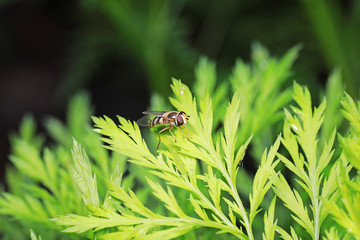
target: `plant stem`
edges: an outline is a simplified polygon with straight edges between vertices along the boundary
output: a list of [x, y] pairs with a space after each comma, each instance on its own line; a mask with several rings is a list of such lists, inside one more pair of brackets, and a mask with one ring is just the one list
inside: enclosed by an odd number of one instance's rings
[[230, 187], [233, 197], [238, 205], [240, 210], [242, 214], [242, 217], [244, 221], [245, 226], [249, 239], [252, 240], [254, 239], [252, 229], [245, 209], [240, 198], [237, 190], [226, 171], [226, 174], [223, 173]]
[[314, 216], [314, 240], [319, 240], [319, 215], [320, 211], [319, 206], [319, 202], [317, 198], [318, 194], [317, 187], [316, 187], [318, 183], [316, 177], [313, 177], [312, 182], [312, 200], [314, 208], [313, 212]]
[[[225, 168], [221, 159], [219, 158], [214, 160], [218, 163], [218, 168], [223, 175], [227, 181], [230, 187], [232, 195], [240, 209], [242, 217], [243, 218], [246, 231], [250, 240], [253, 240], [254, 238], [250, 223], [244, 207], [240, 198], [237, 190], [235, 186], [236, 186], [231, 179], [230, 175], [228, 173]], [[216, 156], [213, 148], [211, 148], [210, 147], [212, 156]]]
[[206, 221], [205, 221], [190, 217], [186, 218], [175, 218], [171, 217], [167, 218], [165, 217], [163, 218], [162, 218], [145, 219], [137, 223], [152, 223], [156, 222], [161, 224], [159, 225], [168, 226], [175, 226], [177, 225], [172, 223], [176, 222], [189, 223], [189, 224], [194, 225], [198, 227], [200, 226], [205, 227], [215, 228], [221, 230], [225, 230], [230, 233], [232, 233], [236, 236], [241, 239], [246, 239], [246, 235], [238, 230], [237, 228], [236, 231], [232, 231], [235, 229], [231, 226], [224, 226], [224, 225], [217, 222], [211, 221], [212, 222]]
[[207, 196], [204, 196], [202, 192], [196, 188], [191, 184], [190, 185], [192, 188], [194, 193], [207, 204], [214, 213], [221, 218], [224, 223], [233, 229], [237, 232], [239, 232], [239, 229], [235, 226], [232, 223], [221, 211], [222, 210], [217, 209], [206, 197]]

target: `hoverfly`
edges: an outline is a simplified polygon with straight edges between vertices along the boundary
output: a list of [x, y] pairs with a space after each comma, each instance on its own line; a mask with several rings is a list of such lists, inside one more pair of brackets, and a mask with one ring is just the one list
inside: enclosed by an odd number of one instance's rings
[[[172, 129], [176, 126], [183, 135], [185, 137], [189, 140], [189, 138], [181, 131], [180, 126], [182, 126], [187, 123], [188, 120], [190, 116], [185, 113], [186, 112], [180, 111], [145, 111], [142, 113], [147, 115], [145, 116], [144, 116], [137, 121], [138, 126], [149, 126], [150, 128], [156, 125], [166, 125], [168, 126], [159, 131], [159, 142], [157, 147], [155, 151], [157, 151], [160, 145], [161, 141], [161, 139], [160, 134], [168, 129], [174, 138], [176, 143], [176, 139], [171, 130]], [[153, 115], [156, 117], [153, 119], [149, 122], [148, 119], [148, 115]]]

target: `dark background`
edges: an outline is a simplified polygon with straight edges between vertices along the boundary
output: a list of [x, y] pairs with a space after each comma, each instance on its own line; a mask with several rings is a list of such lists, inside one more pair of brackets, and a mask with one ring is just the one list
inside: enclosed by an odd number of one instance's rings
[[16, 131], [25, 113], [30, 113], [34, 115], [42, 132], [41, 123], [46, 116], [51, 115], [64, 119], [64, 114], [68, 98], [81, 89], [86, 89], [90, 92], [96, 115], [121, 116], [135, 120], [149, 104], [150, 93], [157, 92], [166, 98], [170, 93], [169, 85], [171, 77], [179, 78], [190, 86], [194, 78], [194, 68], [200, 56], [206, 56], [216, 61], [220, 80], [222, 75], [228, 75], [237, 57], [250, 60], [251, 44], [256, 41], [266, 46], [274, 56], [281, 55], [292, 46], [301, 43], [302, 49], [294, 70], [294, 78], [302, 84], [309, 85], [312, 91], [321, 92], [332, 69], [337, 66], [342, 70], [344, 82], [350, 94], [357, 98], [359, 93], [360, 55], [360, 1], [314, 1], [306, 0], [290, 1], [286, 0], [268, 1], [263, 0], [249, 1], [230, 0], [226, 1], [214, 0], [184, 1], [118, 1], [112, 0], [56, 1], [44, 0], [0, 1], [0, 157], [2, 174], [10, 150], [8, 135], [11, 131]]

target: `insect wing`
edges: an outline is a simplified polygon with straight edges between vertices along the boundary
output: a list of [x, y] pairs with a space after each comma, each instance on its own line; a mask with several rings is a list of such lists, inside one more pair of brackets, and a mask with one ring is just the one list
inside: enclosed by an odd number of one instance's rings
[[167, 112], [169, 111], [145, 111], [141, 113], [148, 115], [152, 115], [157, 116], [162, 115]]
[[139, 126], [150, 126], [151, 120], [149, 115], [160, 116], [167, 112], [168, 111], [145, 111], [141, 113], [145, 114], [146, 115], [142, 117], [136, 121]]
[[135, 122], [140, 126], [150, 126], [150, 121], [151, 123], [150, 116], [148, 115], [146, 115], [142, 117]]

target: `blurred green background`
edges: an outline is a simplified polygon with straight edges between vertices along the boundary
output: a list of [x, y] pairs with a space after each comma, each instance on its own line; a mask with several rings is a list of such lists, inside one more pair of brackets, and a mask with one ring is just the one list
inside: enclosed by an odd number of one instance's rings
[[90, 92], [96, 115], [121, 116], [134, 120], [141, 116], [141, 112], [148, 107], [151, 93], [156, 92], [165, 97], [169, 95], [171, 77], [179, 78], [190, 86], [194, 77], [194, 67], [201, 55], [216, 61], [220, 80], [227, 81], [222, 78], [222, 73], [228, 73], [234, 65], [236, 58], [249, 59], [252, 43], [259, 42], [268, 47], [272, 55], [280, 55], [293, 46], [300, 43], [302, 47], [299, 59], [295, 64], [294, 77], [299, 83], [307, 85], [316, 96], [320, 95], [331, 70], [337, 67], [341, 70], [347, 91], [357, 99], [359, 95], [360, 55], [360, 1], [352, 0], [327, 0], [267, 1], [263, 0], [247, 1], [230, 0], [226, 1], [212, 0], [187, 1], [183, 0], [84, 0], [80, 1], [22, 0], [1, 0], [0, 5], [0, 104], [1, 111], [0, 128], [1, 174], [9, 152], [8, 134], [12, 129], [16, 129], [25, 113], [32, 113], [39, 122], [47, 115], [52, 115], [62, 118], [68, 98], [80, 89], [86, 89]]

